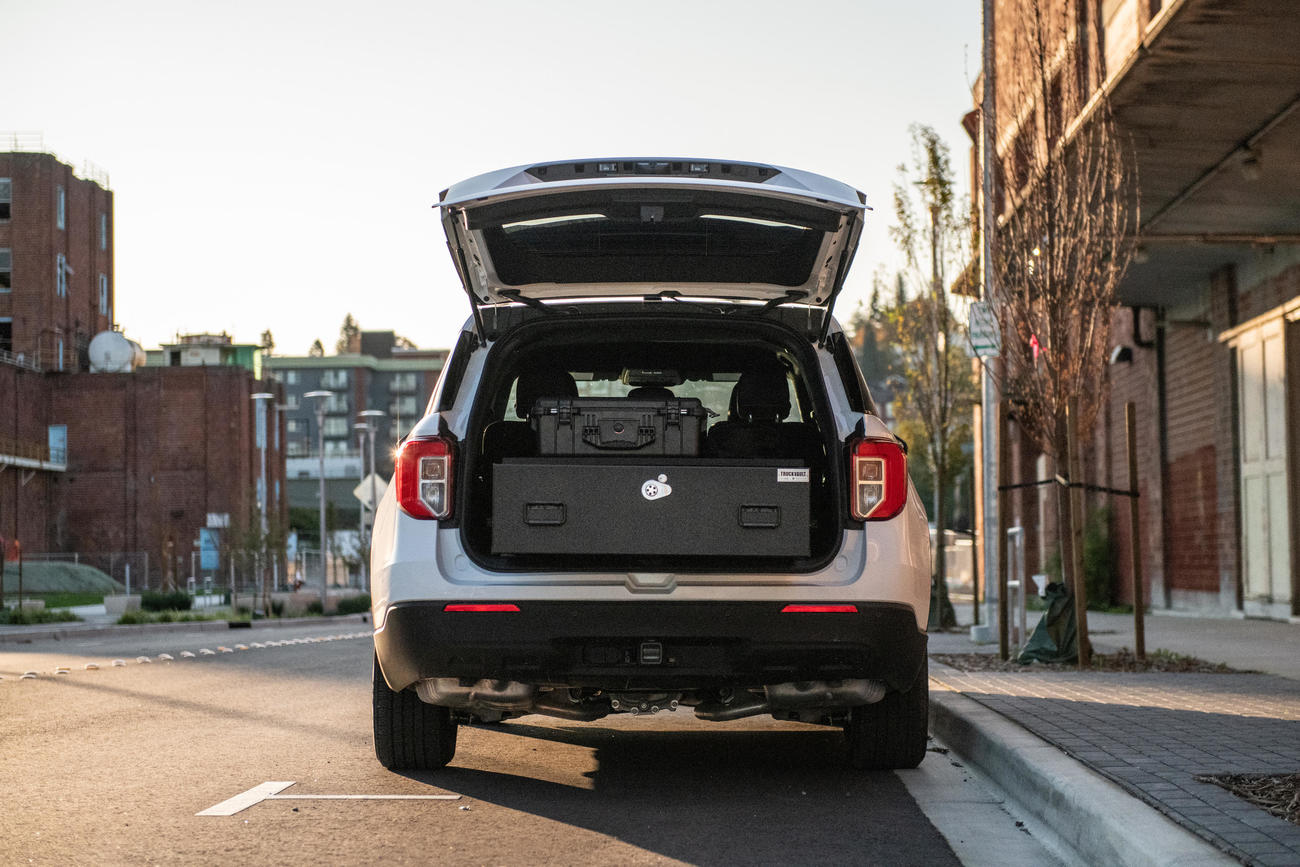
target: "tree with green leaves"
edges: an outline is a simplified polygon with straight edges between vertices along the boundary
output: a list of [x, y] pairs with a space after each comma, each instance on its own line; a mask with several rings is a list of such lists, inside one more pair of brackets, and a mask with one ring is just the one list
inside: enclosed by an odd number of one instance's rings
[[948, 595], [944, 543], [950, 519], [946, 505], [956, 470], [963, 460], [962, 443], [972, 435], [966, 420], [967, 409], [978, 400], [962, 317], [953, 313], [948, 286], [963, 273], [970, 259], [970, 230], [968, 210], [958, 202], [948, 147], [931, 127], [912, 125], [912, 161], [899, 167], [893, 195], [895, 225], [889, 231], [903, 259], [902, 275], [907, 299], [889, 309], [885, 334], [900, 353], [899, 375], [903, 385], [896, 396], [896, 412], [904, 438], [911, 431], [913, 460], [919, 457], [927, 463], [933, 479], [932, 514], [937, 536], [931, 599], [931, 626], [947, 628], [957, 625]]
[[322, 341], [318, 337], [312, 344], [309, 350], [308, 355], [316, 358], [323, 357], [325, 353]]

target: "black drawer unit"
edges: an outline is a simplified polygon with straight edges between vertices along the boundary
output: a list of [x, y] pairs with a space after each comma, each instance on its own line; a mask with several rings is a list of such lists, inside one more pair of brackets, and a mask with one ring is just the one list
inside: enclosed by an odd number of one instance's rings
[[807, 557], [810, 553], [809, 470], [796, 461], [754, 461], [743, 464], [705, 461], [510, 458], [493, 467], [492, 550], [493, 554], [589, 554]]
[[693, 398], [674, 400], [638, 400], [627, 398], [563, 398], [538, 400], [530, 416], [538, 443], [538, 453], [542, 455], [625, 454], [678, 456], [697, 456], [707, 417], [700, 400]]

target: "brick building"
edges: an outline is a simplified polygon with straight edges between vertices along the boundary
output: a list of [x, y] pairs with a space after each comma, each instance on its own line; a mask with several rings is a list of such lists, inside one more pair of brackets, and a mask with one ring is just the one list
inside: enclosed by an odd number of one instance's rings
[[[261, 380], [253, 365], [140, 368], [121, 373], [92, 372], [88, 351], [93, 337], [113, 327], [112, 196], [105, 181], [82, 179], [50, 153], [0, 152], [0, 405], [12, 410], [0, 415], [0, 537], [20, 540], [26, 553], [76, 554], [101, 567], [107, 555], [132, 555], [135, 587], [187, 577], [200, 531], [217, 531], [224, 549], [245, 524], [259, 524], [263, 499], [271, 527], [287, 525], [283, 438], [278, 415], [264, 406], [282, 397], [278, 384]], [[271, 400], [253, 401], [254, 393], [271, 393]]]
[[91, 337], [112, 325], [113, 295], [112, 192], [100, 181], [78, 177], [71, 168], [49, 153], [0, 152], [0, 350], [22, 356], [49, 370], [75, 368], [84, 358]]
[[[1104, 87], [1122, 133], [1136, 156], [1141, 205], [1137, 255], [1119, 290], [1122, 307], [1113, 318], [1113, 362], [1107, 371], [1109, 397], [1084, 466], [1089, 482], [1127, 488], [1123, 406], [1128, 400], [1137, 404], [1142, 560], [1152, 607], [1213, 614], [1292, 618], [1300, 614], [1300, 569], [1300, 204], [1300, 18], [1285, 0], [1043, 0], [1042, 5], [1065, 35], [1056, 53], [1064, 75], [1087, 69], [1092, 96]], [[1024, 0], [998, 0], [996, 7], [998, 106], [997, 146], [1003, 159], [1022, 137], [1039, 135], [1043, 112], [1033, 99], [1016, 104], [1006, 83], [1018, 74], [1010, 46], [1029, 15]], [[1030, 489], [1016, 493], [1012, 519], [1029, 528], [1027, 562], [1037, 572], [1053, 546], [1055, 522], [1044, 493]], [[1119, 596], [1131, 600], [1127, 504], [1117, 500], [1111, 532]], [[1025, 446], [1012, 459], [1014, 480], [1044, 479], [1047, 467]], [[1090, 103], [1060, 128], [1087, 121]]]

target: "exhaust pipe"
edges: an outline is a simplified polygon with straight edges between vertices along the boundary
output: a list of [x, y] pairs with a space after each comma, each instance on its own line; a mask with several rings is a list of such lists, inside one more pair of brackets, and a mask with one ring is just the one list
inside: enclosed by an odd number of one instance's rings
[[421, 700], [432, 704], [460, 709], [474, 710], [479, 708], [502, 711], [525, 711], [533, 707], [536, 687], [528, 684], [511, 681], [483, 679], [466, 686], [458, 678], [430, 678], [418, 682], [416, 689]]
[[839, 681], [819, 681], [786, 683], [768, 686], [764, 688], [768, 702], [773, 708], [786, 709], [833, 707], [851, 707], [872, 704], [880, 701], [886, 695], [887, 687], [882, 682], [863, 679], [851, 679]]
[[715, 701], [701, 703], [695, 707], [695, 714], [697, 718], [709, 721], [729, 721], [756, 715], [771, 713], [772, 708], [768, 702], [752, 694], [748, 694], [743, 697], [738, 697], [730, 701]]

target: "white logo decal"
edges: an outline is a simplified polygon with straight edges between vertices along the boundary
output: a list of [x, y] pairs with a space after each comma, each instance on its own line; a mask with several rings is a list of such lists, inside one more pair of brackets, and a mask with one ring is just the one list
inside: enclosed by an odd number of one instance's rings
[[641, 488], [641, 493], [644, 498], [648, 500], [655, 500], [669, 496], [672, 492], [672, 487], [667, 484], [667, 476], [661, 473], [656, 480], [648, 480], [644, 482]]
[[803, 468], [778, 468], [777, 483], [808, 483], [810, 480], [810, 473], [809, 469]]

